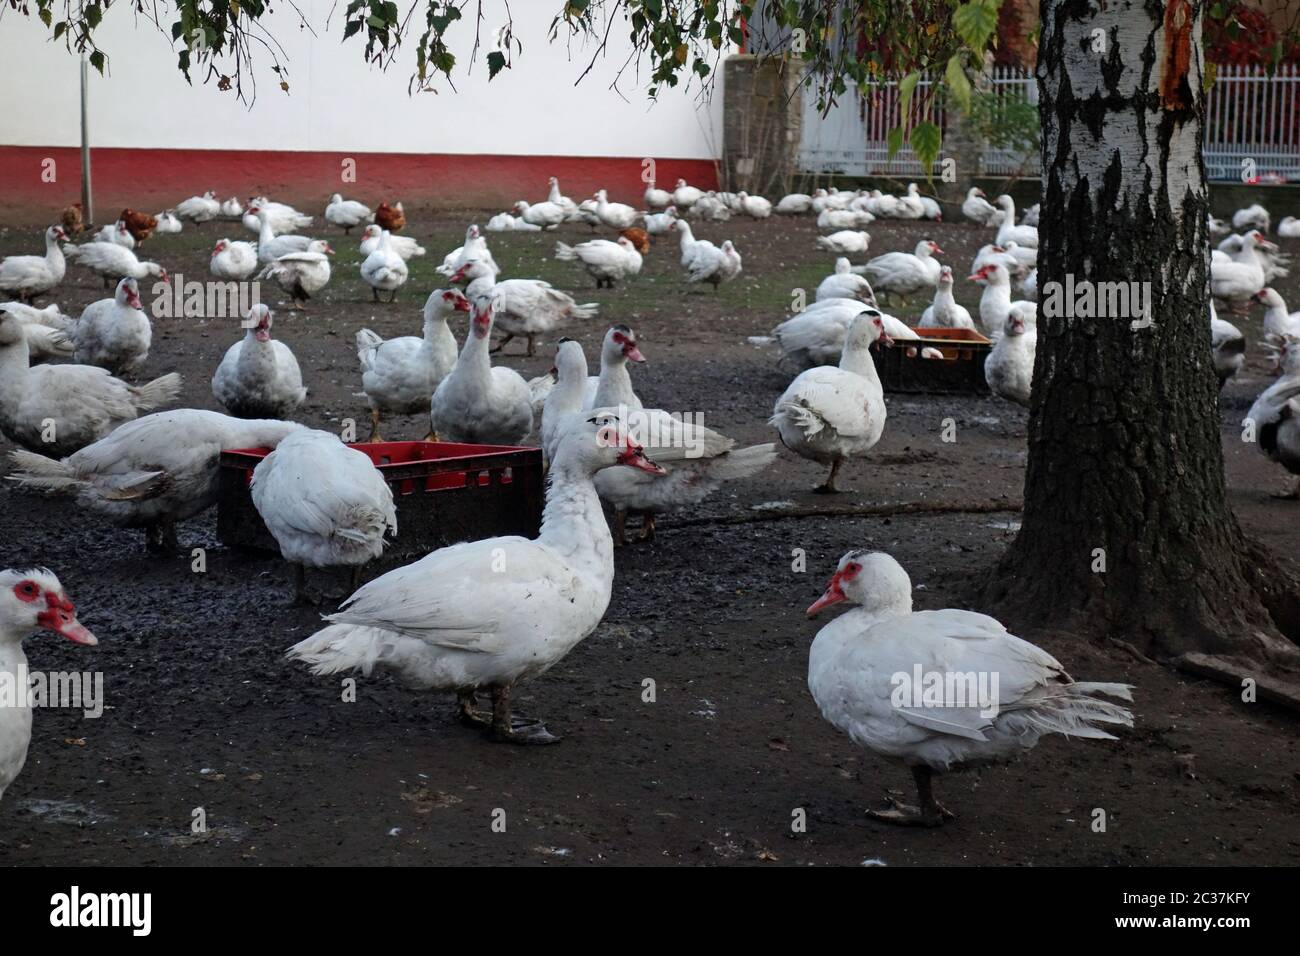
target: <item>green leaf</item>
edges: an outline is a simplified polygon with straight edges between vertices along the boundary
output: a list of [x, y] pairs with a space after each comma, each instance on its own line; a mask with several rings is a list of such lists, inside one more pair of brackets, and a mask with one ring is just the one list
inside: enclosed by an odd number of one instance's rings
[[953, 14], [953, 25], [958, 35], [969, 48], [978, 53], [983, 53], [985, 47], [997, 28], [1000, 0], [972, 0], [958, 7]]
[[91, 29], [97, 28], [102, 20], [103, 10], [98, 4], [93, 4], [86, 6], [84, 13], [86, 22]]
[[969, 113], [971, 108], [971, 85], [966, 75], [962, 62], [963, 55], [959, 52], [954, 54], [949, 58], [945, 72], [945, 81], [950, 92], [965, 113]]
[[52, 22], [52, 12], [47, 8], [41, 8], [38, 12], [39, 18], [46, 27], [50, 27]]
[[68, 26], [67, 21], [62, 21], [54, 27], [53, 38], [56, 40], [60, 38], [66, 31]]
[[931, 122], [926, 121], [918, 124], [912, 129], [910, 140], [911, 148], [921, 163], [927, 177], [931, 174], [933, 164], [937, 159], [941, 143], [941, 132], [938, 126]]
[[887, 134], [888, 158], [892, 160], [902, 147], [904, 140], [904, 129], [901, 125], [889, 130]]
[[493, 51], [488, 54], [487, 61], [489, 72], [489, 79], [493, 78], [507, 65], [505, 55], [500, 51]]
[[920, 79], [920, 73], [915, 70], [903, 78], [898, 85], [900, 100], [901, 111], [906, 113], [909, 107], [913, 93]]
[[351, 20], [346, 23], [343, 38], [345, 40], [360, 31], [363, 25], [363, 21], [359, 20]]
[[387, 21], [376, 15], [372, 14], [366, 18], [366, 24], [377, 31], [384, 31], [387, 27]]
[[105, 65], [105, 56], [102, 51], [96, 49], [90, 54], [89, 59], [90, 65], [96, 69], [103, 76]]

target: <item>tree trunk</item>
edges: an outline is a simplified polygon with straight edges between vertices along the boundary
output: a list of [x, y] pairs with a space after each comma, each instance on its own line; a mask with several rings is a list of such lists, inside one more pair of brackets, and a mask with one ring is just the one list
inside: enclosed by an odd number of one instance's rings
[[[1039, 256], [1039, 321], [1022, 529], [989, 583], [987, 597], [1013, 615], [1093, 634], [1117, 637], [1159, 657], [1198, 651], [1277, 661], [1295, 659], [1296, 648], [1278, 633], [1292, 587], [1267, 555], [1244, 538], [1226, 501], [1216, 377], [1212, 368], [1208, 316], [1207, 191], [1201, 153], [1204, 103], [1201, 0], [1102, 5], [1062, 0], [1043, 0], [1038, 68], [1043, 179]], [[1071, 280], [1076, 290], [1086, 283], [1149, 283], [1152, 326], [1134, 329], [1140, 309], [1103, 317], [1081, 306], [1054, 316], [1048, 302], [1054, 282], [1067, 291]]]

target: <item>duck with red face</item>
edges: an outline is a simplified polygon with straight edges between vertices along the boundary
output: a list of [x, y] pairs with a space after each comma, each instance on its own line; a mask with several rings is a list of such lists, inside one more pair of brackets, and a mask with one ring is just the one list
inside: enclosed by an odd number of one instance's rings
[[25, 763], [31, 736], [32, 718], [26, 695], [27, 662], [22, 646], [23, 639], [36, 631], [48, 631], [65, 637], [77, 644], [94, 645], [98, 643], [94, 635], [78, 621], [75, 609], [56, 576], [47, 569], [9, 570], [0, 571], [0, 681], [21, 692], [17, 699], [4, 700], [0, 706], [0, 797], [21, 771]]

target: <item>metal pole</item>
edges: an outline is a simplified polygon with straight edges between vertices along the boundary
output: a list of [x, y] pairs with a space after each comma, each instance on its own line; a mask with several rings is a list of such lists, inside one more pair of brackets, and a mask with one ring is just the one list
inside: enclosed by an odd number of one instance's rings
[[91, 166], [88, 130], [88, 96], [89, 68], [87, 58], [83, 55], [81, 59], [80, 84], [80, 99], [81, 159], [82, 199], [83, 220], [89, 227], [94, 221], [94, 216], [91, 181]]

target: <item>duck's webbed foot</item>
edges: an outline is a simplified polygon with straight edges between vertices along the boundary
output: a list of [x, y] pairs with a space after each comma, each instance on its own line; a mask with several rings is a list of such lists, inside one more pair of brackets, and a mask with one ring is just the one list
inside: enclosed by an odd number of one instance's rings
[[491, 734], [494, 741], [525, 745], [546, 745], [558, 743], [561, 738], [549, 732], [541, 720], [512, 714], [510, 706], [510, 685], [496, 687], [492, 688], [493, 706]]
[[478, 704], [476, 692], [471, 691], [457, 693], [457, 717], [464, 724], [486, 730], [492, 726], [492, 720], [490, 716], [478, 710]]
[[911, 767], [918, 794], [918, 806], [907, 805], [891, 799], [892, 808], [885, 810], [870, 810], [866, 813], [870, 818], [894, 825], [906, 826], [933, 827], [941, 826], [945, 821], [955, 819], [955, 815], [937, 802], [933, 796], [931, 782], [932, 773], [929, 767], [923, 766]]

